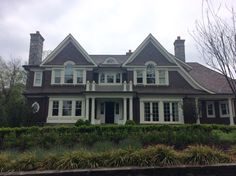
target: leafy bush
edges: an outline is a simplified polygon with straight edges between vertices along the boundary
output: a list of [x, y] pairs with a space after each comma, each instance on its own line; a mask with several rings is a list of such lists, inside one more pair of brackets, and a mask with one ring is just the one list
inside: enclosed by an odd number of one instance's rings
[[80, 119], [76, 121], [78, 122], [75, 123], [75, 126], [79, 127], [80, 126], [85, 126], [83, 125], [87, 126], [85, 125], [90, 125], [90, 121], [88, 120], [84, 120]]
[[198, 146], [190, 146], [183, 152], [185, 152], [185, 156], [184, 159], [185, 163], [190, 164], [205, 165], [221, 163], [227, 163], [232, 161], [232, 159], [229, 155], [225, 154], [221, 151], [215, 148], [212, 148], [208, 146], [196, 145]]
[[125, 124], [126, 125], [136, 125], [136, 122], [132, 120], [127, 120]]

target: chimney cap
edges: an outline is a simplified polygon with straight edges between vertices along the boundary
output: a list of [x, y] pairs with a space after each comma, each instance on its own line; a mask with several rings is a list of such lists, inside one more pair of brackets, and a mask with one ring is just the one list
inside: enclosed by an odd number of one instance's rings
[[177, 40], [180, 40], [182, 38], [179, 36], [177, 36]]

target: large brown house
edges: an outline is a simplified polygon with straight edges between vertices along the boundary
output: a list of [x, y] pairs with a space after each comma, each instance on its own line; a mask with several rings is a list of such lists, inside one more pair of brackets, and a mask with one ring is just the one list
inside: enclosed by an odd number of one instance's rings
[[43, 43], [44, 39], [39, 32], [31, 34], [29, 60], [29, 64], [24, 66], [28, 73], [27, 86], [26, 90], [24, 94], [33, 110], [34, 115], [38, 122], [45, 123], [74, 123], [79, 119], [88, 120], [93, 124], [102, 124], [107, 123], [124, 124], [128, 120], [132, 120], [142, 124], [177, 123], [209, 123], [228, 124], [233, 125], [235, 120], [235, 111], [232, 91], [230, 89], [224, 77], [220, 74], [198, 63], [189, 62], [185, 62], [185, 52], [184, 41], [179, 37], [174, 41], [175, 56], [171, 54], [150, 34], [137, 48], [134, 52], [130, 51], [123, 55], [96, 55], [88, 54], [84, 48], [78, 43], [74, 37], [70, 34], [42, 61], [42, 57]]

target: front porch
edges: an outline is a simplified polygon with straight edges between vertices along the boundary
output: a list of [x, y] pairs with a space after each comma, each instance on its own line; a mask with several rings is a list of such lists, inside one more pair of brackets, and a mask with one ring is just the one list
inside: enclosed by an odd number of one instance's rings
[[133, 96], [131, 95], [92, 95], [94, 96], [89, 95], [91, 96], [86, 96], [85, 101], [86, 102], [85, 109], [85, 118], [91, 122], [91, 124], [125, 124], [127, 120], [133, 120]]

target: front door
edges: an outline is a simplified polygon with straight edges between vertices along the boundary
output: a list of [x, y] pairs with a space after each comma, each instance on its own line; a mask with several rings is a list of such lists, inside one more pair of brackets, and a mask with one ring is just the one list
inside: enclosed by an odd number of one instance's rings
[[106, 102], [105, 105], [105, 123], [114, 123], [114, 102]]

